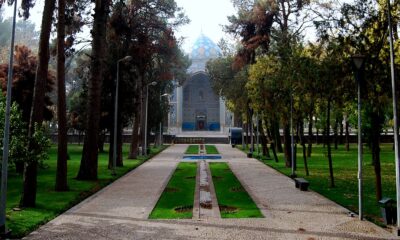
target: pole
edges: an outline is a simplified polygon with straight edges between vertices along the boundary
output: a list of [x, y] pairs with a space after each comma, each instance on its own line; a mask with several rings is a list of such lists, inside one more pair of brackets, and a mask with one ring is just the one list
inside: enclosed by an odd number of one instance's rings
[[5, 122], [3, 142], [3, 153], [1, 185], [0, 214], [0, 237], [7, 236], [9, 232], [6, 228], [6, 201], [7, 189], [8, 167], [9, 141], [9, 137], [10, 119], [11, 97], [12, 93], [13, 65], [14, 57], [14, 52], [15, 32], [16, 22], [17, 0], [14, 0], [14, 7], [13, 20], [11, 42], [9, 58], [9, 64], [7, 84], [6, 108], [5, 117]]
[[292, 171], [291, 175], [293, 178], [296, 177], [295, 170], [294, 157], [294, 139], [293, 122], [293, 91], [291, 91], [290, 100], [290, 110], [291, 114], [290, 118], [290, 122], [291, 140], [291, 163]]
[[393, 34], [392, 24], [391, 17], [391, 9], [390, 0], [387, 0], [388, 10], [388, 16], [389, 34], [390, 50], [391, 72], [392, 91], [393, 99], [393, 105], [394, 127], [394, 135], [395, 157], [396, 176], [396, 180], [397, 214], [397, 236], [400, 236], [400, 223], [399, 219], [400, 213], [400, 170], [399, 155], [398, 134], [398, 130], [397, 109], [398, 111], [397, 104], [397, 98], [395, 73], [394, 60]]
[[115, 176], [116, 174], [116, 168], [117, 148], [117, 135], [118, 115], [118, 107], [119, 87], [119, 70], [120, 62], [123, 60], [119, 60], [117, 63], [117, 72], [116, 85], [115, 94], [114, 119], [114, 123], [113, 142], [113, 166], [112, 175]]
[[358, 192], [359, 198], [359, 219], [363, 221], [363, 195], [362, 186], [363, 188], [362, 177], [362, 132], [361, 127], [362, 129], [361, 116], [361, 92], [360, 73], [361, 69], [357, 69], [356, 77], [357, 82], [358, 94], [358, 188], [359, 194]]
[[162, 123], [160, 120], [159, 129], [160, 127], [159, 141], [160, 147], [162, 144], [162, 138], [163, 134], [162, 129]]
[[258, 156], [260, 154], [259, 139], [259, 122], [258, 113], [256, 116], [256, 123], [257, 121], [256, 125], [257, 133], [257, 138], [256, 143], [257, 141], [257, 152]]
[[146, 85], [146, 95], [145, 112], [145, 125], [144, 134], [145, 134], [144, 139], [144, 143], [143, 150], [144, 148], [144, 153], [143, 155], [147, 156], [147, 125], [148, 109], [148, 93], [149, 85]]
[[251, 155], [253, 158], [254, 146], [254, 129], [253, 118], [253, 114], [251, 114], [251, 119], [249, 119], [250, 127], [250, 133], [251, 137], [250, 148]]

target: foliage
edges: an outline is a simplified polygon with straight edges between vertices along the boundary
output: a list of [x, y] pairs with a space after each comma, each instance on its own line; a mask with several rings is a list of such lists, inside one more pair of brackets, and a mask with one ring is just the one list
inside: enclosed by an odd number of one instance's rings
[[[25, 20], [26, 19], [29, 18], [30, 14], [30, 9], [33, 8], [36, 2], [35, 0], [22, 0], [21, 2], [20, 0], [21, 10], [19, 13], [19, 16], [23, 16]], [[14, 0], [5, 0], [0, 0], [0, 9], [2, 9], [3, 4], [7, 1], [8, 6], [9, 5], [12, 5], [14, 2]]]
[[38, 162], [40, 166], [43, 162], [44, 161], [49, 159], [48, 151], [51, 146], [51, 140], [49, 139], [49, 135], [47, 131], [46, 130], [45, 125], [41, 126], [36, 123], [35, 126], [35, 131], [30, 142], [31, 145], [32, 143], [35, 147], [31, 149], [28, 153], [28, 158], [24, 161], [27, 162]]
[[[12, 88], [12, 100], [16, 102], [21, 107], [22, 113], [22, 118], [24, 122], [29, 123], [30, 116], [31, 112], [36, 71], [38, 63], [37, 58], [27, 46], [17, 46], [15, 47], [14, 70]], [[0, 64], [0, 83], [3, 94], [5, 94], [7, 90], [8, 64]], [[53, 104], [48, 96], [46, 96], [44, 102], [43, 110], [45, 120], [50, 120], [53, 115], [51, 108]], [[54, 87], [55, 78], [52, 72], [48, 72], [47, 76], [45, 90], [46, 94], [52, 92]]]
[[[26, 124], [22, 120], [21, 112], [19, 108], [17, 103], [14, 102], [11, 107], [10, 112], [10, 127], [9, 150], [9, 163], [12, 165], [18, 162], [22, 162], [26, 161], [28, 156], [29, 156], [27, 148], [27, 130]], [[0, 96], [0, 136], [3, 137], [4, 135], [4, 123], [6, 107], [6, 100], [4, 96]], [[3, 149], [3, 140], [0, 143], [0, 149]], [[1, 151], [1, 159], [3, 151]]]
[[193, 212], [193, 207], [196, 181], [197, 163], [179, 163], [175, 171], [163, 192], [160, 198], [149, 217], [151, 219], [171, 219], [192, 218]]
[[[28, 163], [33, 161], [38, 162], [41, 166], [48, 158], [47, 152], [50, 146], [50, 140], [46, 131], [44, 127], [38, 126], [35, 127], [37, 132], [33, 135], [32, 140], [36, 147], [30, 151], [28, 147], [29, 143], [27, 136], [27, 128], [26, 123], [22, 120], [22, 116], [18, 104], [14, 102], [11, 107], [10, 118], [10, 128], [9, 151], [9, 164], [14, 165], [17, 163]], [[0, 99], [0, 119], [3, 119], [0, 122], [0, 135], [3, 136], [4, 134], [4, 123], [6, 107], [6, 101], [5, 97], [1, 96]], [[0, 148], [3, 149], [3, 140], [0, 143]], [[1, 154], [0, 158], [2, 158]]]

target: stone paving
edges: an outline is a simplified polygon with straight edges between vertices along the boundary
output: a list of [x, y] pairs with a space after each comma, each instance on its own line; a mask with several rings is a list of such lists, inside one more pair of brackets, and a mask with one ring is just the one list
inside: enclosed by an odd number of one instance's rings
[[346, 209], [312, 191], [302, 192], [296, 189], [292, 180], [254, 159], [247, 159], [245, 154], [227, 145], [217, 145], [218, 150], [222, 153], [223, 161], [227, 161], [235, 174], [260, 208], [266, 218], [250, 219], [221, 219], [165, 220], [148, 220], [147, 218], [180, 160], [187, 145], [174, 145], [101, 191], [66, 212], [29, 235], [25, 239], [94, 239], [98, 240], [115, 239], [305, 239], [309, 240], [318, 239], [397, 239], [392, 233], [367, 221], [360, 221], [355, 217], [349, 217]]

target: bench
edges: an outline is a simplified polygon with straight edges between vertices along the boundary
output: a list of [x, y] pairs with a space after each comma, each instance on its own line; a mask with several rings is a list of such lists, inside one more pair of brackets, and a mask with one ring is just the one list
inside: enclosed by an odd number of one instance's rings
[[303, 178], [294, 178], [295, 183], [295, 187], [300, 189], [302, 191], [306, 191], [308, 190], [309, 182]]

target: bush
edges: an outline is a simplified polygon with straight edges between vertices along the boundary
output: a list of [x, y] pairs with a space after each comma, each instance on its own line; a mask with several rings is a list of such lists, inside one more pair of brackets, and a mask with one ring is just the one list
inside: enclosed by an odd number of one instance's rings
[[[17, 163], [22, 163], [32, 161], [37, 161], [41, 166], [44, 160], [48, 159], [47, 153], [50, 147], [51, 142], [46, 133], [44, 127], [39, 126], [35, 125], [35, 132], [32, 137], [33, 139], [32, 144], [34, 144], [33, 150], [29, 152], [29, 148], [28, 128], [28, 124], [22, 120], [22, 114], [17, 103], [14, 102], [11, 107], [10, 116], [10, 128], [9, 151], [9, 164], [14, 165]], [[1, 139], [3, 138], [4, 134], [4, 125], [6, 106], [6, 101], [4, 97], [0, 95], [0, 135]], [[1, 140], [0, 143], [0, 161], [2, 161], [3, 147], [3, 140]]]

